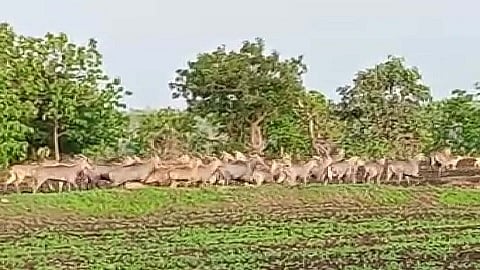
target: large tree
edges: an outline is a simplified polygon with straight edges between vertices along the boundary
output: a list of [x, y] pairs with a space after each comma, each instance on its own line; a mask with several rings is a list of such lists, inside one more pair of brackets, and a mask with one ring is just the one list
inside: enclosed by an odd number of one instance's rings
[[6, 166], [13, 161], [23, 159], [27, 157], [28, 137], [33, 133], [33, 129], [28, 125], [30, 120], [34, 117], [36, 110], [32, 102], [22, 100], [17, 81], [18, 74], [24, 71], [21, 60], [21, 55], [19, 49], [15, 43], [18, 39], [12, 28], [7, 24], [0, 24], [0, 110], [2, 114], [0, 118], [0, 167]]
[[133, 147], [140, 154], [151, 154], [153, 153], [171, 157], [186, 153], [209, 154], [219, 151], [218, 147], [225, 141], [226, 135], [219, 132], [217, 127], [211, 125], [207, 118], [202, 118], [186, 111], [181, 111], [168, 108], [152, 111], [139, 111], [131, 113], [131, 117], [136, 119], [137, 123], [133, 129]]
[[452, 91], [452, 96], [440, 101], [432, 103], [422, 116], [428, 120], [428, 127], [430, 127], [431, 141], [431, 149], [435, 149], [445, 147], [450, 147], [454, 152], [463, 154], [470, 153], [478, 154], [480, 151], [480, 102], [478, 98], [480, 95], [478, 85], [473, 91], [457, 90]]
[[60, 158], [60, 145], [65, 146], [64, 152], [104, 152], [117, 146], [120, 139], [127, 126], [127, 117], [119, 110], [126, 106], [121, 102], [124, 95], [130, 94], [120, 84], [120, 79], [111, 79], [107, 76], [102, 68], [102, 56], [97, 49], [97, 42], [91, 38], [86, 46], [80, 46], [70, 42], [66, 34], [62, 33], [55, 35], [48, 32], [44, 38], [22, 37], [19, 42], [25, 74], [19, 78], [22, 91], [20, 94], [23, 100], [33, 102], [38, 109], [38, 114], [32, 125], [35, 129], [35, 135], [31, 140], [33, 144], [47, 144], [54, 147], [56, 160]]
[[176, 70], [177, 75], [174, 81], [170, 83], [174, 98], [184, 97], [188, 105], [188, 110], [204, 117], [208, 115], [213, 116], [213, 123], [225, 127], [220, 131], [225, 131], [236, 146], [242, 145], [247, 146], [255, 152], [261, 152], [268, 146], [265, 137], [264, 122], [272, 120], [279, 115], [279, 111], [289, 109], [296, 105], [299, 97], [305, 91], [301, 77], [306, 71], [306, 67], [303, 63], [301, 57], [286, 59], [281, 59], [277, 52], [266, 53], [264, 41], [258, 38], [253, 42], [249, 41], [244, 41], [239, 51], [227, 51], [225, 46], [220, 46], [215, 51], [198, 54], [196, 61], [188, 62], [188, 68]]
[[396, 156], [410, 155], [423, 149], [420, 143], [420, 125], [417, 112], [421, 109], [422, 104], [431, 100], [429, 88], [423, 84], [421, 75], [417, 67], [407, 67], [403, 58], [390, 56], [386, 61], [366, 70], [359, 71], [353, 81], [353, 85], [342, 87], [337, 90], [341, 97], [339, 105], [339, 111], [346, 123], [346, 127], [343, 140], [343, 144], [351, 154], [360, 154], [370, 156], [382, 156], [386, 154]]

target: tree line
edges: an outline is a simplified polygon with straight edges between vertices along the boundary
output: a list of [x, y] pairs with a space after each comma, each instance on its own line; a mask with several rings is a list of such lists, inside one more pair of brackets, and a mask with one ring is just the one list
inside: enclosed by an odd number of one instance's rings
[[176, 156], [186, 153], [216, 154], [225, 151], [255, 152], [274, 157], [288, 153], [299, 158], [315, 154], [315, 139], [321, 138], [337, 144], [346, 154], [372, 158], [383, 157], [404, 157], [445, 147], [462, 154], [477, 154], [480, 144], [480, 110], [477, 84], [468, 90], [454, 89], [448, 98], [433, 101], [429, 87], [423, 81], [419, 68], [408, 66], [403, 57], [389, 56], [381, 63], [357, 72], [350, 83], [337, 89], [341, 101], [335, 103], [317, 89], [307, 89], [302, 80], [308, 69], [302, 56], [283, 58], [277, 51], [268, 52], [262, 38], [242, 42], [240, 50], [229, 50], [223, 45], [211, 51], [201, 53], [175, 72], [175, 77], [168, 84], [173, 98], [186, 100], [187, 108], [183, 110], [164, 108], [156, 110], [127, 110], [123, 98], [133, 93], [123, 87], [120, 78], [108, 76], [103, 68], [102, 56], [93, 38], [84, 44], [73, 44], [65, 33], [47, 33], [42, 38], [20, 35], [6, 22], [0, 25], [0, 110], [3, 115], [0, 119], [0, 164], [4, 167], [24, 160], [41, 158], [50, 155], [58, 160], [63, 155], [79, 153], [100, 158], [112, 158], [124, 155], [148, 155], [155, 153], [164, 156]]

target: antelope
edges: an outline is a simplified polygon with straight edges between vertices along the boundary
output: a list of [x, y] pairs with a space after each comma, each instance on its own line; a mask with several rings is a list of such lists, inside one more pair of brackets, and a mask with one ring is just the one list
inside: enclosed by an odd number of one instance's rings
[[475, 158], [474, 168], [475, 167], [476, 168], [480, 168], [480, 158]]
[[[48, 166], [44, 167], [37, 167], [32, 170], [32, 176], [35, 180], [35, 184], [33, 187], [33, 193], [36, 193], [39, 187], [48, 180], [53, 180], [60, 181], [68, 183], [76, 188], [78, 188], [76, 181], [80, 173], [87, 169], [91, 169], [91, 166], [87, 160], [88, 159], [81, 159], [80, 161], [73, 165]], [[62, 191], [63, 184], [59, 184], [59, 191]]]
[[294, 182], [299, 178], [301, 179], [304, 185], [307, 185], [307, 179], [310, 175], [312, 171], [312, 169], [318, 166], [317, 161], [318, 160], [311, 160], [306, 163], [302, 165], [296, 165], [290, 166], [286, 168], [286, 173], [290, 181]]
[[311, 172], [314, 177], [317, 181], [325, 181], [327, 175], [327, 171], [328, 167], [333, 163], [332, 157], [328, 156], [325, 158], [317, 157], [318, 161], [318, 163], [317, 161], [318, 166], [313, 168], [312, 172]]
[[[347, 160], [334, 162], [329, 165], [327, 169], [327, 179], [324, 184], [328, 184], [328, 181], [332, 181], [334, 177], [337, 177], [340, 182], [341, 182], [344, 177], [347, 176], [348, 178], [352, 177], [353, 173], [357, 172], [359, 158], [357, 157], [351, 157], [351, 158]], [[354, 176], [353, 180], [355, 184], [356, 182], [356, 176]]]
[[385, 170], [386, 159], [382, 157], [382, 159], [372, 161], [364, 162], [360, 165], [364, 168], [365, 172], [364, 174], [364, 178], [367, 183], [371, 183], [372, 178], [376, 178], [377, 185], [378, 184], [380, 184], [380, 180]]
[[410, 177], [420, 177], [419, 170], [419, 165], [421, 160], [425, 159], [425, 156], [422, 154], [417, 154], [413, 159], [405, 160], [400, 160], [390, 161], [387, 166], [387, 183], [395, 173], [398, 178], [398, 183], [399, 185], [405, 175], [408, 184], [410, 184]]
[[[45, 160], [40, 164], [23, 164], [15, 165], [11, 166], [10, 172], [10, 176], [4, 184], [4, 189], [6, 190], [8, 186], [13, 183], [18, 194], [20, 192], [19, 187], [26, 177], [32, 178], [32, 171], [36, 168], [41, 166], [44, 167], [67, 166], [74, 166], [69, 164], [59, 163], [56, 161], [49, 160]], [[49, 189], [54, 189], [51, 185]]]
[[20, 192], [19, 187], [20, 183], [27, 177], [32, 177], [32, 170], [38, 167], [37, 165], [12, 165], [10, 169], [10, 176], [6, 181], [4, 184], [4, 189], [7, 190], [7, 188], [10, 184], [14, 183], [17, 193], [19, 193]]
[[460, 159], [453, 158], [449, 149], [445, 149], [444, 151], [437, 151], [431, 154], [430, 157], [430, 166], [433, 168], [435, 164], [439, 164], [440, 165], [438, 171], [438, 177], [441, 177], [442, 172], [450, 167], [452, 167], [456, 168], [456, 165]]
[[223, 179], [224, 185], [228, 185], [228, 181], [233, 180], [241, 180], [247, 182], [252, 181], [251, 177], [254, 169], [257, 164], [262, 164], [260, 165], [267, 166], [264, 162], [258, 155], [254, 155], [247, 161], [237, 161], [229, 162], [220, 166], [216, 171]]
[[111, 186], [118, 186], [130, 181], [145, 181], [156, 169], [160, 167], [160, 159], [156, 156], [152, 158], [151, 157], [150, 161], [144, 163], [131, 165], [131, 166], [118, 167], [110, 171], [105, 175], [111, 182]]
[[169, 180], [171, 181], [171, 187], [177, 187], [178, 183], [178, 181], [187, 181], [187, 185], [192, 182], [195, 181], [198, 176], [198, 170], [200, 165], [204, 165], [201, 159], [196, 159], [193, 165], [193, 168], [189, 166], [180, 167], [174, 168], [170, 170], [167, 172]]
[[287, 178], [286, 171], [287, 164], [286, 164], [282, 162], [278, 162], [277, 160], [273, 160], [270, 171], [270, 173], [272, 176], [274, 180], [276, 180], [277, 183], [281, 183]]
[[204, 186], [206, 183], [213, 184], [217, 181], [214, 174], [217, 169], [223, 164], [218, 158], [214, 157], [213, 157], [210, 162], [209, 164], [205, 165], [201, 164], [198, 168], [198, 177], [197, 175], [198, 180], [202, 182]]
[[135, 165], [144, 164], [145, 162], [141, 160], [136, 156], [131, 157], [127, 156], [122, 163], [109, 165], [93, 165], [91, 169], [87, 169], [84, 173], [87, 180], [87, 184], [94, 186], [99, 187], [102, 180], [109, 181], [107, 182], [112, 183], [112, 181], [109, 177], [109, 172], [113, 171], [119, 168], [126, 167], [134, 166]]

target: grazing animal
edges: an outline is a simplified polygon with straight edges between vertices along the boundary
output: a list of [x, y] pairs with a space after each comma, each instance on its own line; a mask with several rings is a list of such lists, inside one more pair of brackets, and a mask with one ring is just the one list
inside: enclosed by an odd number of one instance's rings
[[[93, 168], [86, 159], [82, 159], [75, 164], [71, 165], [47, 166], [41, 166], [36, 168], [32, 170], [32, 176], [35, 180], [35, 184], [33, 187], [33, 193], [36, 193], [39, 187], [44, 183], [49, 180], [53, 180], [65, 182], [78, 188], [76, 181], [79, 176], [84, 170]], [[59, 191], [62, 192], [63, 183], [59, 187]]]
[[371, 183], [372, 179], [376, 178], [377, 185], [378, 184], [380, 184], [380, 180], [385, 170], [386, 159], [383, 158], [378, 160], [373, 161], [369, 161], [362, 164], [362, 165], [364, 169], [364, 179], [367, 183]]
[[[66, 164], [51, 160], [44, 160], [42, 163], [38, 164], [13, 165], [10, 170], [10, 176], [4, 184], [5, 191], [10, 184], [14, 184], [16, 190], [18, 194], [19, 191], [19, 185], [23, 182], [25, 178], [32, 178], [32, 172], [35, 168], [42, 167], [68, 166], [74, 166], [71, 164]], [[49, 185], [51, 190], [54, 188], [50, 185]]]
[[240, 160], [229, 162], [218, 167], [216, 171], [221, 178], [224, 182], [224, 185], [228, 185], [228, 182], [232, 180], [239, 180], [244, 182], [248, 182], [253, 181], [251, 177], [254, 169], [257, 165], [261, 165], [266, 166], [263, 160], [258, 155], [254, 155], [254, 156], [248, 159], [248, 161], [242, 161]]
[[325, 180], [327, 176], [327, 170], [329, 166], [333, 163], [333, 159], [331, 157], [327, 156], [326, 158], [322, 158], [318, 157], [317, 166], [313, 168], [311, 173], [316, 180], [319, 181], [325, 181]]
[[28, 177], [32, 177], [32, 171], [39, 166], [35, 165], [12, 165], [10, 169], [10, 176], [6, 181], [4, 184], [4, 189], [6, 190], [9, 185], [13, 183], [18, 194], [20, 192], [19, 187], [20, 183], [24, 181], [24, 179]]
[[171, 187], [177, 187], [179, 181], [186, 181], [187, 185], [195, 181], [198, 177], [198, 170], [200, 165], [204, 165], [201, 159], [196, 159], [193, 165], [193, 167], [190, 166], [178, 167], [172, 169], [167, 172], [169, 180], [171, 181]]
[[403, 179], [405, 176], [409, 185], [410, 183], [410, 177], [420, 177], [419, 171], [420, 167], [419, 165], [421, 160], [425, 159], [425, 156], [422, 154], [418, 154], [413, 159], [403, 160], [398, 160], [390, 161], [387, 166], [387, 183], [393, 175], [397, 175], [398, 179], [398, 185]]
[[134, 181], [143, 181], [149, 177], [156, 169], [160, 167], [160, 159], [156, 156], [152, 158], [151, 157], [150, 161], [144, 163], [131, 165], [131, 166], [118, 167], [113, 170], [109, 171], [106, 175], [111, 182], [111, 186], [118, 186], [122, 185], [127, 182]]
[[203, 186], [204, 185], [208, 184], [206, 183], [213, 184], [216, 182], [216, 178], [214, 174], [217, 169], [224, 163], [217, 158], [215, 157], [210, 160], [212, 161], [206, 165], [200, 164], [199, 168], [198, 166], [198, 171], [197, 180], [202, 182]]
[[474, 167], [476, 168], [480, 168], [480, 158], [476, 158], [475, 160]]
[[309, 176], [310, 176], [313, 169], [318, 166], [317, 161], [318, 160], [311, 160], [306, 163], [301, 165], [293, 165], [286, 168], [286, 173], [288, 178], [291, 182], [292, 184], [296, 182], [298, 178], [300, 178], [305, 186], [306, 184], [307, 186], [307, 181]]
[[[328, 180], [326, 180], [325, 184], [329, 183], [328, 182], [328, 181], [332, 181], [334, 177], [338, 177], [336, 178], [341, 182], [344, 177], [351, 178], [353, 175], [357, 170], [357, 165], [359, 158], [357, 157], [353, 157], [347, 160], [334, 162], [329, 165], [327, 169], [327, 174]], [[353, 180], [355, 184], [356, 182], [356, 177], [353, 177]]]
[[441, 177], [442, 172], [450, 168], [454, 168], [455, 169], [458, 163], [463, 157], [459, 156], [455, 157], [452, 156], [450, 150], [447, 149], [443, 151], [437, 151], [435, 152], [430, 155], [430, 165], [432, 168], [437, 164], [439, 165], [438, 174], [439, 177]]

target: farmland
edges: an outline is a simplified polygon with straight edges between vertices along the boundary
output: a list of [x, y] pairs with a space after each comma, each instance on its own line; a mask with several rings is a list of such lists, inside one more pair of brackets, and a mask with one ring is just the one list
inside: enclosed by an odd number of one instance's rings
[[407, 187], [356, 185], [312, 185], [307, 187], [288, 188], [277, 186], [264, 186], [256, 189], [239, 187], [196, 189], [168, 189], [150, 188], [138, 190], [99, 190], [58, 194], [18, 194], [4, 195], [1, 206], [0, 269], [239, 269], [441, 269], [474, 269], [480, 267], [480, 190], [427, 186]]

